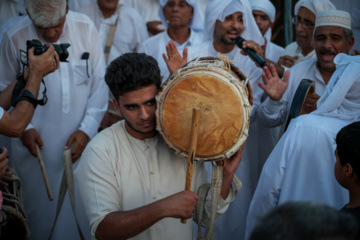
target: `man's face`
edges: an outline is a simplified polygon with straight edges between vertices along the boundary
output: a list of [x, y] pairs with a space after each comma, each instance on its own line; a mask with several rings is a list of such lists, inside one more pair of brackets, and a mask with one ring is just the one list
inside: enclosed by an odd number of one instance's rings
[[53, 43], [57, 41], [60, 37], [63, 31], [64, 26], [66, 19], [66, 15], [61, 18], [60, 19], [58, 24], [44, 28], [34, 25], [37, 32], [44, 40], [50, 43]]
[[331, 71], [335, 71], [335, 64], [333, 60], [338, 53], [344, 53], [348, 54], [352, 47], [353, 43], [353, 38], [348, 41], [345, 33], [343, 28], [335, 26], [321, 26], [316, 28], [315, 33], [314, 39], [315, 49], [318, 61], [319, 68], [324, 70]]
[[218, 43], [224, 45], [234, 45], [234, 39], [241, 34], [244, 28], [243, 21], [243, 16], [242, 12], [236, 12], [232, 14], [227, 16], [223, 22], [216, 20], [214, 32], [214, 44]]
[[157, 89], [155, 85], [151, 85], [143, 88], [125, 93], [119, 97], [119, 101], [115, 103], [115, 105], [120, 114], [124, 117], [126, 129], [129, 134], [134, 137], [138, 139], [143, 139], [152, 137], [157, 134], [155, 127], [156, 127], [156, 116], [155, 118], [156, 102], [155, 97], [157, 93]]
[[272, 23], [271, 23], [269, 18], [267, 14], [261, 11], [255, 10], [252, 11], [256, 23], [259, 28], [262, 35], [264, 36], [267, 30], [271, 27]]
[[169, 28], [175, 27], [173, 28], [188, 26], [193, 16], [193, 8], [184, 0], [169, 0], [163, 9], [164, 13], [164, 16], [168, 24]]
[[98, 5], [101, 10], [104, 11], [112, 11], [116, 10], [118, 3], [119, 0], [97, 0]]
[[299, 46], [304, 49], [305, 48], [314, 49], [313, 37], [313, 33], [315, 20], [315, 14], [308, 9], [303, 7], [302, 6], [299, 10], [297, 17], [301, 22], [302, 23], [298, 23], [295, 27], [296, 33], [296, 41]]

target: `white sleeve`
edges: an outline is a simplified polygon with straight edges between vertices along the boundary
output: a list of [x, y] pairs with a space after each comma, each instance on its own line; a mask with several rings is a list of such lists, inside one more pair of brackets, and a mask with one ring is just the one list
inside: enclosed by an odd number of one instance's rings
[[280, 126], [286, 121], [288, 113], [287, 109], [288, 103], [285, 99], [280, 99], [282, 100], [278, 101], [271, 100], [268, 96], [265, 101], [260, 104], [257, 111], [258, 117], [261, 123], [262, 124], [266, 127], [273, 127]]

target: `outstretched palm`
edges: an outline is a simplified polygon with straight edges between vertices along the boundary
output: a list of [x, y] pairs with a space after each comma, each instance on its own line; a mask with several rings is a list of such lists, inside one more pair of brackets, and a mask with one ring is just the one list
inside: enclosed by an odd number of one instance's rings
[[280, 100], [282, 96], [286, 90], [288, 85], [288, 81], [290, 73], [289, 71], [286, 71], [284, 75], [284, 79], [282, 81], [279, 77], [276, 70], [274, 65], [270, 63], [270, 70], [267, 66], [263, 68], [264, 72], [262, 74], [263, 82], [265, 83], [259, 82], [258, 83], [258, 84], [271, 99], [276, 101]]

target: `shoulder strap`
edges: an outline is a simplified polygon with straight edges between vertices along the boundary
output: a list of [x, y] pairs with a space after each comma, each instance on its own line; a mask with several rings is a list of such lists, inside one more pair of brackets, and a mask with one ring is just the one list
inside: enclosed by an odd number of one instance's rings
[[111, 25], [110, 28], [107, 39], [105, 46], [104, 52], [106, 64], [108, 61], [108, 59], [109, 55], [113, 40], [115, 33], [118, 20], [119, 19], [120, 9], [122, 5], [123, 4], [119, 4], [116, 11], [117, 13], [117, 18], [115, 22], [115, 24]]

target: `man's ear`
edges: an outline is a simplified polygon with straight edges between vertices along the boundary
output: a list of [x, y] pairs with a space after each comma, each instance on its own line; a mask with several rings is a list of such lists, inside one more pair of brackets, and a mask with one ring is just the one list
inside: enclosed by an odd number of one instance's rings
[[346, 163], [345, 166], [345, 173], [347, 177], [351, 177], [353, 175], [354, 171], [352, 167], [349, 163]]
[[119, 106], [119, 102], [114, 98], [112, 100], [117, 111], [120, 116], [122, 116], [122, 114]]

